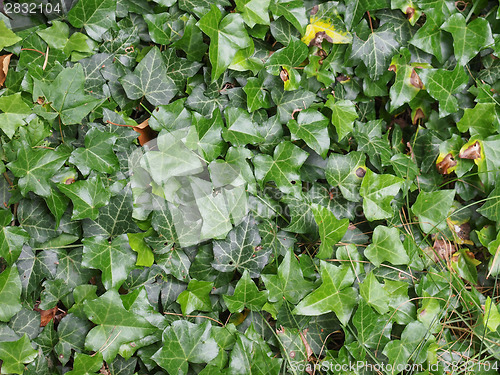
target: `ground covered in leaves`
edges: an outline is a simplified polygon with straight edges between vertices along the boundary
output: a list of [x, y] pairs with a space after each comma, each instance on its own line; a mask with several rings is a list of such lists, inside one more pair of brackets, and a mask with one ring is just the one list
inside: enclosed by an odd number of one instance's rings
[[500, 239], [500, 19], [499, 1], [389, 0], [300, 1], [296, 0], [103, 0], [5, 1], [0, 19], [0, 223], [0, 357], [2, 374], [275, 374], [395, 374], [496, 374], [500, 355], [500, 313], [499, 309]]

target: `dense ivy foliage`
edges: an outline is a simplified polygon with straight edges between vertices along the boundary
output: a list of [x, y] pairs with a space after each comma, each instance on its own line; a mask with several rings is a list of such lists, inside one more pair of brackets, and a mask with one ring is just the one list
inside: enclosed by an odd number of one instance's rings
[[272, 374], [366, 374], [375, 373], [396, 374], [495, 373], [500, 355], [499, 277], [500, 273], [500, 8], [497, 0], [346, 0], [342, 1], [256, 0], [86, 0], [6, 2], [0, 18], [0, 196], [0, 357], [2, 374]]

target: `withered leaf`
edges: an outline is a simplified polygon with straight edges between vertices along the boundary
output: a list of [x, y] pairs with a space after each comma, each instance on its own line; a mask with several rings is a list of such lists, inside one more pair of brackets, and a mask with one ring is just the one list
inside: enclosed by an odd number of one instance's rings
[[8, 55], [4, 55], [0, 56], [0, 87], [2, 87], [6, 79], [10, 62], [12, 55], [13, 54], [6, 54]]
[[479, 159], [481, 156], [481, 146], [478, 140], [475, 143], [459, 154], [459, 157], [465, 159], [472, 159], [470, 160]]
[[142, 146], [157, 136], [157, 132], [150, 128], [149, 123], [148, 124], [149, 119], [147, 119], [140, 124], [132, 128], [139, 133], [139, 138], [138, 136], [139, 144]]
[[452, 254], [456, 252], [456, 247], [449, 241], [445, 239], [435, 239], [433, 246], [434, 251], [435, 249], [434, 257], [434, 261], [438, 261], [440, 259], [449, 259]]
[[457, 162], [458, 161], [454, 160], [452, 153], [448, 153], [442, 161], [436, 164], [437, 169], [440, 174], [450, 174], [449, 170], [457, 165]]
[[410, 84], [419, 89], [422, 89], [423, 87], [423, 83], [418, 75], [415, 70], [416, 69], [413, 69], [410, 78]]

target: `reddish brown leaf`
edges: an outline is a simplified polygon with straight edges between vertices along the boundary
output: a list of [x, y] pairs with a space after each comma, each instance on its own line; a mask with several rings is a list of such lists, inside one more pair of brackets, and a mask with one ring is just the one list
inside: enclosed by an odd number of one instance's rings
[[412, 123], [415, 125], [419, 119], [424, 119], [425, 117], [425, 115], [422, 109], [421, 108], [417, 108], [415, 112], [415, 115], [413, 116]]
[[280, 73], [280, 77], [283, 82], [285, 82], [289, 80], [289, 76], [288, 72], [285, 68], [281, 68]]
[[34, 310], [40, 313], [41, 320], [40, 325], [41, 327], [45, 327], [51, 320], [55, 318], [58, 308], [56, 307], [46, 310], [42, 310], [35, 306]]
[[416, 69], [413, 69], [410, 78], [410, 84], [419, 89], [422, 89], [423, 87], [423, 83], [418, 75], [415, 70]]
[[475, 143], [459, 154], [459, 157], [465, 159], [470, 159], [472, 160], [481, 158], [481, 146], [478, 140]]
[[6, 79], [10, 62], [10, 60], [12, 56], [12, 54], [6, 54], [8, 55], [4, 55], [0, 56], [0, 87], [2, 87]]
[[139, 142], [141, 146], [145, 144], [156, 137], [157, 136], [157, 132], [150, 128], [148, 122], [149, 119], [147, 119], [140, 124], [132, 128], [140, 134], [138, 138]]
[[457, 161], [455, 160], [454, 159], [452, 154], [448, 153], [442, 161], [436, 164], [437, 169], [440, 174], [446, 174], [450, 173], [449, 170], [457, 165]]

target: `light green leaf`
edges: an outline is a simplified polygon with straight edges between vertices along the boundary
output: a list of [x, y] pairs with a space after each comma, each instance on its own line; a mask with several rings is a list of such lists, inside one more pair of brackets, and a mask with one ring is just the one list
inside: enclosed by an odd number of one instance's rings
[[118, 289], [125, 280], [129, 272], [135, 267], [136, 255], [130, 248], [126, 235], [121, 235], [110, 241], [104, 237], [87, 237], [82, 240], [84, 247], [83, 252], [82, 266], [102, 270], [102, 280], [103, 284], [107, 290], [112, 289]]
[[495, 103], [477, 103], [474, 108], [465, 108], [463, 116], [457, 124], [458, 130], [463, 133], [469, 130], [471, 137], [478, 136], [482, 138], [487, 137], [495, 132], [495, 128], [494, 124], [497, 119], [497, 115], [495, 109]]
[[313, 283], [304, 279], [303, 273], [300, 267], [299, 262], [295, 256], [291, 248], [286, 254], [279, 266], [277, 275], [265, 274], [261, 276], [269, 293], [269, 297], [268, 298], [270, 302], [278, 302], [283, 298], [291, 303], [296, 304], [307, 294], [313, 289]]
[[449, 17], [446, 21], [440, 28], [453, 34], [453, 43], [456, 59], [459, 66], [464, 66], [481, 50], [494, 43], [491, 30], [490, 25], [486, 19], [479, 17], [467, 24], [465, 17], [460, 13], [456, 13]]
[[116, 0], [79, 0], [71, 9], [68, 13], [68, 21], [76, 28], [80, 28], [84, 27], [90, 37], [97, 41], [101, 40], [103, 34], [116, 23], [115, 19], [116, 9]]
[[260, 311], [267, 300], [268, 291], [259, 291], [257, 287], [250, 277], [249, 273], [246, 269], [236, 285], [233, 296], [223, 295], [223, 299], [231, 313], [241, 312], [245, 307], [253, 311]]
[[188, 285], [187, 290], [183, 291], [177, 298], [176, 302], [180, 304], [182, 311], [184, 315], [190, 314], [194, 311], [203, 311], [208, 312], [212, 310], [212, 305], [209, 296], [212, 290], [214, 284], [212, 282], [204, 281], [200, 281], [193, 279], [190, 280]]
[[174, 41], [179, 39], [179, 33], [182, 29], [184, 25], [183, 21], [177, 17], [172, 17], [169, 13], [165, 12], [164, 13], [152, 14], [144, 14], [144, 20], [148, 26], [149, 34], [153, 42], [162, 45], [167, 45]]
[[24, 364], [32, 362], [38, 355], [38, 351], [34, 349], [27, 335], [26, 334], [16, 341], [10, 341], [0, 342], [0, 358], [2, 361], [2, 373], [9, 374], [23, 374], [25, 368]]
[[248, 26], [252, 28], [257, 24], [265, 25], [269, 25], [270, 21], [269, 17], [268, 10], [270, 4], [270, 0], [235, 0], [236, 8], [242, 15], [243, 19]]
[[340, 241], [346, 232], [349, 224], [349, 219], [346, 218], [338, 220], [332, 212], [326, 207], [318, 205], [313, 205], [312, 209], [316, 223], [318, 224], [321, 243], [316, 257], [320, 259], [325, 259], [332, 256], [333, 246], [339, 241]]
[[19, 37], [11, 30], [6, 26], [3, 20], [0, 20], [0, 50], [1, 50], [5, 47], [11, 46], [12, 45], [22, 40], [20, 37]]
[[455, 195], [455, 190], [442, 190], [430, 192], [421, 191], [411, 209], [413, 214], [417, 216], [414, 220], [418, 220], [420, 227], [424, 233], [434, 233], [445, 230], [447, 227], [446, 219], [453, 202]]
[[25, 125], [26, 123], [25, 119], [32, 113], [32, 109], [22, 100], [21, 93], [16, 93], [16, 94], [0, 97], [0, 111], [5, 112], [0, 114], [0, 129], [2, 129], [9, 138], [12, 138], [19, 127]]
[[493, 332], [495, 332], [500, 324], [500, 313], [497, 305], [493, 302], [489, 296], [488, 296], [485, 302], [483, 320], [484, 318], [484, 324]]
[[76, 353], [75, 356], [73, 366], [73, 370], [67, 372], [66, 374], [71, 375], [89, 375], [94, 374], [102, 368], [103, 364], [103, 358], [102, 353], [98, 352], [93, 355], [89, 355], [81, 353]]
[[363, 210], [366, 217], [369, 221], [385, 219], [392, 217], [393, 213], [391, 202], [394, 198], [401, 188], [404, 180], [396, 176], [387, 174], [379, 175], [372, 172], [371, 170], [367, 169], [360, 188], [360, 194], [363, 198]]
[[354, 275], [349, 265], [335, 266], [322, 260], [320, 269], [322, 282], [321, 286], [303, 299], [296, 307], [293, 311], [294, 314], [310, 316], [321, 315], [333, 311], [342, 324], [346, 325], [348, 322], [354, 307], [357, 303], [357, 294], [354, 288], [350, 287], [354, 279]]
[[489, 219], [495, 222], [500, 222], [500, 184], [496, 184], [495, 188], [492, 191], [487, 198], [486, 202], [477, 210], [480, 214]]
[[1, 227], [0, 234], [0, 256], [11, 266], [18, 258], [21, 252], [23, 244], [27, 242], [30, 238], [27, 232], [22, 228], [14, 226], [9, 226], [13, 218], [12, 214], [9, 209], [4, 211], [0, 211], [0, 223]]
[[[110, 290], [98, 298], [85, 301], [84, 310], [89, 320], [97, 325], [88, 334], [85, 340], [85, 347], [89, 350], [98, 351], [102, 353], [104, 361], [110, 361], [114, 359], [118, 353], [122, 353], [132, 351], [129, 355], [139, 348], [156, 342], [160, 339], [159, 334], [159, 330], [150, 323], [142, 315], [126, 309], [118, 293], [114, 290]], [[108, 343], [103, 347], [104, 342]]]
[[380, 315], [386, 314], [389, 309], [388, 304], [390, 300], [390, 297], [387, 291], [383, 288], [383, 284], [379, 283], [373, 271], [370, 271], [366, 277], [360, 285], [360, 294], [367, 303], [369, 305], [375, 309]]
[[247, 144], [256, 144], [264, 141], [264, 137], [262, 136], [258, 126], [251, 118], [249, 113], [245, 110], [240, 108], [227, 107], [224, 113], [227, 123], [227, 130], [223, 130], [223, 137], [226, 142], [229, 142], [236, 146], [243, 146]]
[[329, 184], [334, 187], [338, 186], [343, 196], [348, 200], [354, 202], [360, 201], [359, 188], [366, 173], [365, 161], [366, 157], [364, 152], [352, 151], [345, 155], [334, 153], [330, 154], [326, 168], [326, 178]]
[[356, 327], [358, 335], [357, 337], [360, 343], [366, 347], [372, 349], [379, 347], [385, 346], [386, 343], [390, 341], [390, 334], [392, 327], [392, 323], [387, 321], [387, 318], [377, 313], [366, 303], [364, 299], [360, 299], [356, 313], [353, 317], [353, 325]]
[[27, 195], [31, 191], [41, 196], [48, 196], [51, 192], [51, 186], [49, 180], [65, 162], [69, 156], [66, 149], [62, 147], [58, 149], [54, 150], [37, 148], [37, 149], [31, 147], [24, 141], [18, 151], [17, 159], [7, 165], [10, 171], [17, 177], [19, 177], [19, 186], [23, 195]]
[[47, 44], [50, 47], [56, 49], [63, 50], [68, 42], [69, 32], [69, 27], [66, 23], [54, 20], [51, 27], [42, 30], [38, 30], [37, 33]]
[[306, 25], [308, 24], [308, 20], [306, 16], [306, 10], [303, 1], [295, 0], [273, 0], [270, 9], [273, 14], [278, 17], [282, 16], [296, 28], [302, 35], [305, 31]]
[[[445, 12], [441, 11], [433, 6], [429, 9], [425, 10], [426, 20], [425, 24], [420, 28], [409, 42], [415, 46], [428, 53], [434, 55], [439, 62], [443, 63], [444, 56], [443, 49], [443, 45], [446, 45], [449, 39], [440, 28], [444, 21], [451, 14], [448, 10]], [[449, 3], [442, 0], [441, 4]]]
[[404, 265], [409, 264], [410, 260], [402, 243], [399, 237], [400, 235], [397, 228], [389, 228], [385, 226], [379, 225], [374, 230], [372, 239], [372, 243], [367, 246], [364, 256], [378, 268], [385, 260], [394, 265]]
[[182, 37], [171, 45], [174, 47], [179, 48], [185, 52], [188, 60], [193, 61], [200, 61], [205, 54], [208, 47], [204, 42], [203, 44], [203, 38], [201, 30], [196, 25], [196, 19], [192, 16], [190, 16], [184, 27]]
[[219, 348], [214, 339], [210, 337], [211, 327], [209, 321], [199, 324], [194, 324], [184, 320], [176, 320], [163, 332], [163, 344], [160, 350], [153, 355], [152, 359], [171, 374], [186, 375], [188, 370], [188, 363], [207, 363], [216, 357], [219, 352]]
[[250, 38], [245, 29], [243, 19], [241, 15], [236, 13], [230, 13], [223, 18], [219, 9], [213, 4], [211, 10], [198, 21], [197, 25], [210, 39], [209, 56], [212, 67], [211, 77], [213, 82], [222, 74], [231, 63], [237, 51], [241, 49], [246, 48], [250, 45]]
[[362, 60], [366, 66], [370, 77], [375, 80], [387, 70], [392, 56], [396, 51], [399, 46], [399, 44], [396, 39], [396, 35], [392, 28], [383, 26], [370, 34], [366, 42], [355, 36], [354, 38], [351, 55], [353, 57]]
[[255, 177], [262, 187], [267, 181], [274, 181], [279, 189], [286, 194], [297, 194], [300, 190], [301, 181], [298, 171], [307, 158], [308, 154], [288, 141], [284, 141], [275, 148], [273, 157], [268, 155], [260, 154], [256, 155], [253, 159], [253, 163], [255, 167]]
[[97, 218], [99, 212], [99, 208], [109, 203], [110, 191], [106, 189], [100, 177], [94, 175], [85, 180], [80, 180], [68, 185], [64, 184], [58, 184], [59, 190], [73, 202], [73, 209], [72, 220], [76, 220], [85, 218], [89, 218], [93, 220]]
[[293, 39], [286, 47], [280, 49], [272, 54], [266, 64], [266, 70], [271, 74], [276, 75], [280, 75], [281, 67], [285, 66], [289, 70], [300, 65], [307, 57], [309, 52], [308, 48], [302, 41]]
[[264, 83], [265, 75], [261, 73], [258, 77], [252, 77], [248, 79], [246, 84], [243, 89], [247, 96], [247, 107], [249, 112], [253, 112], [261, 108], [267, 108], [271, 107], [270, 93], [264, 87]]
[[117, 156], [115, 154], [112, 147], [117, 138], [114, 134], [101, 131], [96, 128], [92, 128], [85, 134], [85, 148], [81, 147], [74, 150], [71, 155], [69, 161], [77, 167], [83, 175], [88, 175], [92, 169], [98, 172], [111, 173], [117, 169], [119, 165]]
[[353, 130], [354, 126], [354, 122], [358, 117], [355, 106], [353, 102], [349, 100], [335, 100], [333, 96], [330, 96], [325, 104], [329, 108], [332, 110], [332, 123], [335, 127], [337, 132], [338, 137], [338, 141], [340, 141]]
[[14, 265], [3, 270], [0, 274], [0, 299], [3, 301], [0, 305], [0, 321], [8, 322], [17, 312], [21, 310], [21, 302], [20, 298], [21, 294], [21, 283], [17, 267]]
[[127, 235], [131, 249], [137, 252], [137, 258], [136, 265], [139, 266], [151, 267], [154, 262], [154, 255], [151, 249], [144, 240], [144, 238], [151, 235], [151, 229], [146, 232], [140, 233], [127, 233]]
[[316, 110], [308, 109], [300, 112], [296, 120], [293, 119], [288, 122], [287, 125], [292, 135], [292, 140], [303, 139], [310, 148], [311, 148], [325, 159], [330, 145], [330, 141], [327, 127], [329, 122], [326, 117]]
[[161, 54], [159, 48], [154, 46], [147, 54], [136, 66], [133, 73], [130, 73], [121, 78], [120, 81], [127, 95], [131, 99], [140, 99], [144, 97], [153, 105], [168, 104], [177, 92], [176, 86], [172, 78], [166, 76], [168, 72]]
[[459, 110], [459, 107], [457, 99], [454, 95], [463, 89], [468, 82], [469, 78], [464, 69], [460, 64], [457, 64], [454, 70], [450, 71], [441, 69], [418, 69], [417, 73], [418, 73], [430, 95], [439, 102], [439, 116], [444, 117]]

